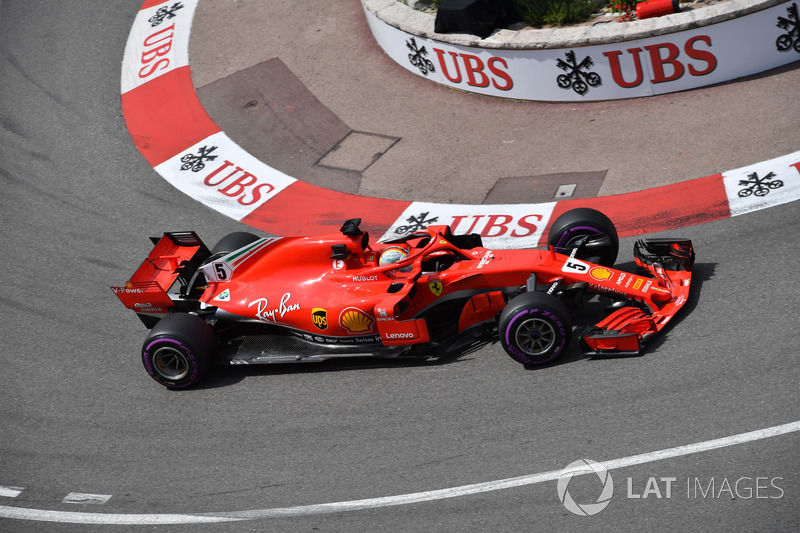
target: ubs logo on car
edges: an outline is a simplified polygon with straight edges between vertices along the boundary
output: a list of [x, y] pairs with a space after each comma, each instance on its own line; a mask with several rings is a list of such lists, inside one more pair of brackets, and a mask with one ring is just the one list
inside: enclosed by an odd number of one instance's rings
[[313, 308], [312, 311], [312, 322], [318, 329], [322, 330], [326, 330], [328, 326], [327, 313], [326, 309], [318, 308]]

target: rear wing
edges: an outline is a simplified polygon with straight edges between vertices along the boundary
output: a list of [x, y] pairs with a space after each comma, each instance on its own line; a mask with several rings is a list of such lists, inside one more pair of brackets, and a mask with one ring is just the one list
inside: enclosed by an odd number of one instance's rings
[[[151, 238], [155, 245], [146, 258], [123, 287], [110, 287], [124, 305], [137, 313], [146, 326], [150, 327], [162, 317], [159, 316], [173, 311], [180, 303], [180, 297], [185, 296], [199, 265], [212, 254], [195, 232], [167, 232], [160, 238]], [[169, 292], [177, 280], [180, 285], [180, 291], [171, 296]]]

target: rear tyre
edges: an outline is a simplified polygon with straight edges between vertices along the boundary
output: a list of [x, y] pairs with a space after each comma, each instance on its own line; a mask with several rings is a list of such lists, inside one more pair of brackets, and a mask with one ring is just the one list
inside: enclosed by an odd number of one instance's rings
[[244, 232], [235, 232], [229, 234], [224, 237], [212, 248], [211, 253], [213, 254], [228, 253], [237, 250], [254, 242], [260, 238], [252, 233]]
[[589, 208], [577, 208], [568, 211], [559, 216], [552, 225], [547, 238], [548, 246], [553, 246], [561, 253], [569, 255], [581, 238], [590, 235], [607, 235], [610, 241], [608, 246], [600, 247], [595, 247], [590, 251], [583, 251], [575, 256], [579, 259], [586, 259], [591, 256], [600, 256], [598, 264], [609, 267], [613, 266], [616, 260], [619, 248], [619, 240], [616, 228], [611, 220], [604, 214], [599, 211]]
[[568, 312], [564, 306], [555, 296], [537, 292], [528, 292], [513, 298], [505, 307], [499, 318], [499, 335], [501, 343], [507, 354], [515, 360], [523, 364], [543, 364], [553, 360], [564, 352], [568, 346], [571, 338], [572, 328]]
[[178, 313], [166, 316], [153, 327], [142, 346], [142, 362], [148, 374], [157, 382], [169, 388], [185, 388], [196, 384], [207, 374], [214, 361], [217, 350], [216, 336], [210, 326], [200, 317], [185, 313]]

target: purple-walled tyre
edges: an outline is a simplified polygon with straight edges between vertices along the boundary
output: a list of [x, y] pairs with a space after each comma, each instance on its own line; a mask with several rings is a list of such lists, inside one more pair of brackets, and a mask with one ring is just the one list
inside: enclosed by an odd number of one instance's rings
[[184, 388], [196, 384], [206, 375], [216, 356], [216, 337], [211, 327], [202, 319], [197, 316], [185, 313], [177, 313], [168, 316], [159, 321], [148, 335], [142, 347], [142, 362], [149, 375], [157, 382], [169, 388]]
[[589, 208], [577, 208], [565, 212], [554, 221], [548, 233], [547, 244], [556, 248], [557, 252], [569, 255], [579, 239], [588, 235], [604, 235], [608, 237], [608, 242], [606, 246], [593, 248], [577, 254], [577, 258], [586, 259], [591, 256], [599, 257], [598, 264], [605, 266], [612, 267], [616, 260], [619, 248], [619, 240], [617, 231], [612, 221], [602, 212]]
[[567, 309], [555, 296], [537, 292], [527, 292], [513, 298], [505, 307], [499, 318], [499, 336], [501, 344], [510, 357], [524, 365], [535, 365], [550, 362], [563, 353], [569, 345], [572, 332], [571, 322]]

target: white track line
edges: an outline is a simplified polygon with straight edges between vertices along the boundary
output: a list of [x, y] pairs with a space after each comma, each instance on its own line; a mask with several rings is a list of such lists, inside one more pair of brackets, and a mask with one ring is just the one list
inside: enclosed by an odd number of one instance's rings
[[85, 505], [89, 504], [94, 505], [101, 505], [106, 503], [113, 495], [93, 494], [71, 492], [62, 501], [62, 503], [81, 504]]
[[0, 486], [0, 497], [5, 497], [14, 498], [20, 495], [24, 489], [21, 487], [4, 486]]
[[[8, 518], [39, 521], [89, 524], [145, 525], [206, 523], [303, 516], [378, 508], [446, 499], [506, 489], [556, 480], [563, 474], [563, 468], [536, 474], [450, 488], [392, 496], [323, 504], [245, 511], [210, 513], [174, 514], [118, 514], [65, 512], [0, 506], [0, 518]], [[668, 459], [773, 437], [800, 431], [800, 421], [721, 438], [602, 462], [609, 470]], [[574, 474], [584, 475], [587, 471]]]
[[0, 518], [5, 518], [47, 522], [100, 525], [147, 525], [192, 524], [226, 522], [242, 520], [245, 518], [232, 518], [217, 516], [205, 516], [198, 514], [112, 514], [77, 512], [68, 512], [0, 506]]

